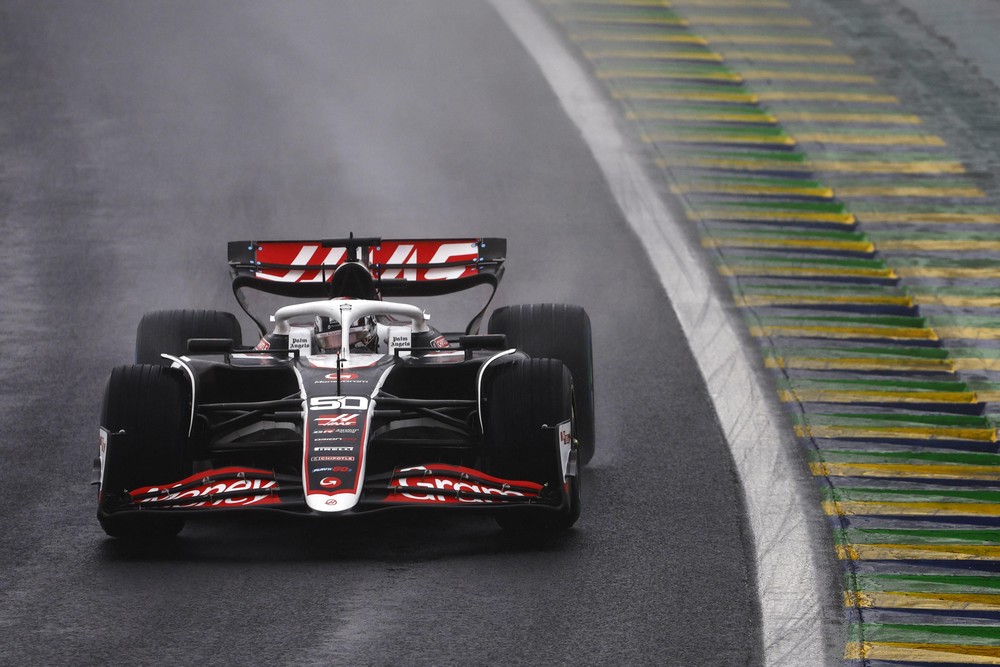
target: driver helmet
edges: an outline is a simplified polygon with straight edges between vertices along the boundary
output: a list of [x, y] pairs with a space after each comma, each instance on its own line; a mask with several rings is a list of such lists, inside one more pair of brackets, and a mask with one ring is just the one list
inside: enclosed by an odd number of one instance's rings
[[[373, 351], [377, 348], [378, 340], [376, 325], [374, 317], [366, 317], [353, 323], [349, 330], [349, 344], [352, 349], [364, 348]], [[316, 339], [318, 348], [322, 352], [336, 351], [340, 348], [341, 340], [341, 327], [337, 321], [326, 317], [316, 317]]]

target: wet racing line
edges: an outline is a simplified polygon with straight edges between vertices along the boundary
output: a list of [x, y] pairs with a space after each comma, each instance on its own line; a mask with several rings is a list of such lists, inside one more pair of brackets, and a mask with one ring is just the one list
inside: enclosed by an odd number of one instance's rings
[[845, 664], [1000, 664], [1000, 530], [996, 529], [1000, 508], [996, 422], [1000, 407], [1000, 267], [993, 254], [1000, 249], [1000, 202], [979, 188], [961, 161], [949, 153], [947, 135], [931, 130], [836, 44], [794, 0], [546, 0], [538, 4], [578, 52], [650, 151], [744, 314], [749, 332], [758, 342], [822, 492], [843, 570], [843, 598], [850, 629], [843, 653]]

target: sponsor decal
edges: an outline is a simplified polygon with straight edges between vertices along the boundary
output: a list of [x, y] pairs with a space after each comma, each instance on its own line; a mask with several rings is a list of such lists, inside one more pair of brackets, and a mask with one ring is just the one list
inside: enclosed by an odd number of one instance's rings
[[569, 421], [561, 423], [558, 427], [558, 435], [559, 443], [563, 445], [572, 445], [572, 439], [571, 426]]
[[256, 350], [266, 351], [270, 349], [270, 342], [266, 338], [262, 338], [254, 348]]
[[321, 487], [329, 489], [336, 488], [341, 485], [341, 479], [334, 477], [326, 477], [321, 479], [319, 483]]
[[[391, 360], [383, 355], [352, 354], [350, 362], [340, 370], [340, 381], [357, 383], [336, 391], [323, 383], [336, 383], [338, 375], [336, 360], [328, 355], [310, 357], [308, 364], [313, 369], [302, 373], [302, 381], [306, 388], [308, 416], [306, 427], [306, 445], [303, 468], [308, 470], [329, 466], [333, 469], [309, 473], [303, 481], [307, 506], [319, 511], [342, 511], [358, 503], [365, 452], [365, 435], [368, 423], [368, 413], [374, 406], [372, 394], [391, 367]], [[325, 498], [330, 496], [339, 499], [339, 504], [330, 508], [324, 504]], [[322, 483], [327, 478], [338, 480], [335, 487], [329, 481]], [[319, 394], [309, 396], [310, 387]], [[334, 395], [318, 393], [326, 391]]]
[[[161, 494], [148, 498], [143, 498], [138, 502], [153, 505], [171, 500], [171, 507], [182, 508], [211, 507], [239, 507], [280, 504], [280, 498], [271, 493], [279, 488], [276, 479], [244, 479], [237, 476], [243, 473], [270, 474], [265, 471], [245, 470], [233, 468], [202, 472], [168, 486], [163, 487], [157, 486], [145, 487], [131, 491], [130, 495], [135, 498], [154, 493]], [[208, 482], [180, 490], [174, 491], [195, 482], [224, 474], [232, 477]], [[213, 499], [214, 495], [238, 494], [231, 497]], [[190, 500], [190, 502], [172, 504], [178, 500]]]
[[[283, 273], [274, 273], [262, 270], [257, 272], [257, 277], [282, 282], [322, 282], [323, 271], [318, 267], [327, 266], [335, 266], [346, 258], [346, 248], [324, 248], [318, 243], [278, 242], [263, 242], [258, 245], [256, 256], [258, 263], [267, 264], [284, 264], [303, 268], [289, 270]], [[311, 270], [310, 266], [317, 267]]]
[[[455, 467], [436, 466], [442, 474], [435, 474], [434, 470], [423, 466], [401, 469], [396, 477], [389, 482], [391, 487], [401, 489], [410, 489], [411, 492], [401, 491], [398, 495], [406, 502], [421, 502], [431, 504], [445, 504], [494, 503], [490, 498], [476, 498], [420, 492], [412, 492], [419, 489], [434, 491], [445, 490], [501, 497], [526, 497], [525, 493], [508, 488], [509, 484], [540, 490], [542, 485], [531, 482], [509, 482], [496, 478], [492, 478], [476, 471]], [[536, 492], [527, 494], [530, 497], [538, 496]], [[477, 478], [471, 480], [470, 473]]]
[[303, 327], [290, 327], [288, 349], [298, 349], [303, 356], [310, 356], [312, 348], [312, 329]]
[[322, 415], [314, 419], [318, 426], [326, 428], [337, 426], [357, 426], [358, 414], [337, 414], [335, 415]]
[[[369, 383], [368, 379], [361, 378], [358, 374], [346, 372], [342, 372], [340, 380], [341, 383]], [[320, 385], [337, 384], [336, 373], [331, 373], [324, 376], [325, 379], [320, 379], [312, 381], [314, 385]]]
[[557, 440], [559, 448], [562, 471], [564, 475], [568, 472], [570, 455], [572, 448], [573, 439], [572, 434], [571, 421], [568, 420], [559, 424], [557, 428]]
[[[341, 372], [340, 377], [340, 381], [351, 381], [358, 380], [360, 376], [358, 374], [347, 372]], [[337, 373], [331, 373], [324, 376], [328, 380], [337, 381]]]
[[[372, 252], [373, 264], [404, 265], [404, 268], [387, 269], [381, 274], [382, 279], [428, 280], [447, 280], [475, 274], [475, 267], [461, 266], [429, 269], [405, 268], [405, 265], [438, 264], [465, 260], [474, 265], [479, 254], [477, 243], [470, 241], [447, 242], [423, 241], [412, 243], [403, 243], [384, 241], [378, 249], [378, 253]], [[375, 262], [376, 254], [379, 261]]]
[[[371, 368], [384, 358], [385, 354], [359, 352], [352, 352], [350, 361], [346, 362], [335, 355], [322, 355], [310, 357], [308, 361], [309, 365], [313, 368], [335, 370], [339, 364], [348, 364], [341, 366], [341, 370], [348, 369]], [[367, 382], [370, 380], [362, 379], [358, 380]]]
[[103, 486], [104, 472], [109, 432], [105, 428], [99, 428], [99, 449], [100, 471], [100, 481], [102, 488]]
[[445, 336], [440, 336], [435, 338], [430, 342], [430, 346], [438, 349], [451, 347]]
[[[422, 280], [446, 280], [477, 274], [475, 263], [479, 255], [477, 242], [473, 239], [445, 240], [385, 241], [369, 250], [369, 264], [373, 266], [392, 264], [404, 265], [400, 268], [386, 269], [381, 277], [385, 279]], [[283, 265], [295, 267], [287, 270], [257, 270], [257, 278], [281, 282], [319, 282], [332, 276], [330, 269], [346, 260], [346, 248], [325, 248], [318, 242], [258, 242], [255, 257], [257, 263]], [[459, 266], [438, 268], [417, 268], [418, 265], [441, 264], [464, 261], [468, 263]]]
[[412, 346], [411, 327], [405, 327], [391, 326], [387, 328], [387, 345], [390, 352], [397, 349], [402, 349], [409, 348]]

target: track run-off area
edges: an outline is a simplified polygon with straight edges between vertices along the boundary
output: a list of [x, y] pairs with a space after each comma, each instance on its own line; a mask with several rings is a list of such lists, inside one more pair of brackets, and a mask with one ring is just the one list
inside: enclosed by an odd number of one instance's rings
[[[650, 166], [729, 289], [779, 400], [819, 489], [842, 574], [842, 603], [849, 627], [842, 644], [846, 665], [1000, 664], [1000, 457], [997, 444], [1000, 386], [1000, 191], [978, 152], [991, 144], [943, 113], [924, 118], [936, 96], [961, 96], [976, 77], [954, 76], [933, 89], [919, 86], [920, 61], [910, 60], [912, 72], [875, 55], [885, 35], [876, 24], [861, 36], [849, 28], [898, 5], [891, 3], [847, 3], [839, 15], [820, 3], [791, 0], [543, 0], [537, 4], [619, 112], [623, 130], [646, 148]], [[908, 44], [895, 53], [905, 59], [920, 51]], [[971, 94], [964, 107], [973, 116], [978, 99]]]

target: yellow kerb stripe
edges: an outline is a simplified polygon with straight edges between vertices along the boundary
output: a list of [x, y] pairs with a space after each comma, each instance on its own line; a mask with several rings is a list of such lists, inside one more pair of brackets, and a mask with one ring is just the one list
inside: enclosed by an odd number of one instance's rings
[[603, 25], [654, 25], [687, 26], [688, 20], [666, 16], [658, 17], [604, 16], [597, 14], [589, 14], [585, 12], [570, 12], [558, 14], [556, 17], [559, 22], [582, 22]]
[[1000, 399], [1000, 390], [977, 390], [977, 396], [979, 397], [980, 401], [985, 403], [990, 402], [994, 402]]
[[944, 146], [945, 142], [939, 137], [932, 135], [914, 134], [900, 135], [888, 134], [858, 134], [827, 132], [812, 133], [804, 132], [792, 132], [793, 136], [799, 141], [806, 142], [816, 142], [828, 144], [861, 145], [885, 145], [930, 146]]
[[[1000, 240], [976, 239], [887, 239], [879, 241], [879, 248], [885, 250], [959, 251], [966, 250], [985, 250], [1000, 251]], [[928, 294], [920, 297], [922, 303], [929, 304], [947, 304], [949, 299], [957, 299], [950, 305], [974, 305], [977, 300], [982, 300], [981, 305], [1000, 306], [1000, 294], [996, 297], [956, 297], [940, 294]]]
[[897, 438], [921, 440], [959, 440], [983, 442], [996, 442], [995, 429], [933, 426], [889, 426], [835, 425], [797, 425], [794, 430], [799, 437], [832, 438]]
[[676, 6], [686, 6], [729, 7], [734, 7], [747, 8], [751, 7], [762, 8], [789, 8], [789, 3], [783, 0], [673, 0], [669, 5]]
[[683, 133], [660, 132], [649, 134], [643, 134], [642, 139], [645, 143], [662, 142], [692, 143], [729, 144], [760, 145], [772, 145], [791, 146], [795, 145], [795, 140], [787, 136], [780, 135], [776, 136], [738, 135], [707, 133]]
[[876, 114], [854, 113], [810, 112], [780, 111], [774, 113], [783, 122], [823, 122], [846, 123], [872, 123], [918, 125], [922, 124], [921, 118], [915, 115], [901, 114]]
[[921, 174], [962, 174], [965, 170], [961, 163], [949, 162], [917, 161], [913, 162], [853, 161], [840, 161], [818, 160], [790, 163], [778, 161], [746, 159], [719, 159], [694, 156], [682, 156], [668, 159], [660, 158], [655, 161], [660, 167], [679, 166], [697, 166], [707, 168], [738, 169], [752, 171], [767, 170], [803, 172], [819, 171], [832, 172]]
[[736, 103], [757, 104], [757, 95], [741, 92], [703, 92], [656, 90], [631, 90], [625, 89], [613, 92], [612, 96], [617, 99], [654, 100], [661, 101], [717, 102], [726, 103]]
[[755, 337], [815, 337], [839, 339], [861, 338], [870, 339], [905, 340], [939, 340], [933, 329], [925, 329], [897, 327], [840, 327], [818, 326], [802, 326], [786, 325], [784, 326], [756, 326], [750, 327], [750, 334]]
[[1000, 371], [1000, 359], [981, 358], [971, 357], [964, 357], [962, 358], [953, 358], [952, 363], [955, 370], [973, 370]]
[[676, 194], [701, 193], [734, 194], [767, 196], [780, 195], [826, 199], [831, 199], [834, 195], [832, 188], [822, 187], [803, 187], [738, 184], [710, 183], [687, 183], [671, 186], [670, 191]]
[[992, 503], [919, 502], [906, 502], [824, 501], [823, 506], [824, 512], [831, 516], [870, 516], [889, 515], [922, 516], [1000, 516], [1000, 504]]
[[935, 174], [939, 173], [960, 174], [965, 173], [964, 167], [961, 163], [953, 162], [922, 161], [906, 162], [860, 161], [840, 161], [814, 160], [810, 164], [818, 171], [917, 174]]
[[936, 328], [941, 338], [979, 340], [1000, 340], [1000, 328], [978, 327], [941, 326]]
[[635, 43], [677, 43], [707, 45], [708, 40], [700, 36], [685, 34], [676, 35], [666, 34], [650, 34], [601, 31], [594, 31], [590, 32], [576, 32], [569, 35], [570, 39], [576, 42], [597, 41]]
[[[701, 242], [702, 246], [708, 248], [728, 247], [733, 248], [776, 248], [802, 248], [822, 250], [836, 250], [861, 253], [870, 253], [874, 251], [874, 246], [871, 242], [863, 241], [833, 241], [806, 239], [761, 238], [749, 237], [710, 238], [706, 237]], [[847, 302], [855, 302], [856, 296], [847, 297]], [[887, 303], [880, 297], [877, 303]], [[813, 297], [814, 295], [803, 295], [803, 297]], [[831, 297], [821, 297], [825, 299]]]
[[719, 266], [719, 274], [726, 276], [788, 275], [803, 277], [859, 277], [891, 279], [896, 277], [890, 268], [870, 268], [812, 267], [757, 264], [740, 265], [736, 264], [725, 264]]
[[[930, 371], [953, 372], [957, 366], [955, 360], [947, 359], [899, 358], [887, 357], [882, 358], [864, 357], [801, 357], [767, 356], [764, 363], [767, 368], [780, 369], [825, 370], [853, 370], [860, 371], [899, 370]], [[979, 366], [970, 366], [969, 370], [979, 370]], [[971, 362], [980, 360], [966, 360]], [[999, 363], [996, 370], [1000, 370]]]
[[634, 70], [623, 68], [619, 69], [602, 69], [596, 70], [595, 74], [598, 79], [614, 79], [618, 78], [641, 79], [686, 80], [698, 80], [721, 81], [729, 83], [739, 83], [743, 80], [740, 74], [723, 71], [697, 72], [685, 71], [672, 71], [668, 69], [658, 70]]
[[816, 295], [756, 294], [734, 297], [736, 305], [740, 307], [753, 307], [773, 305], [819, 304], [826, 304], [885, 305], [892, 305], [912, 308], [913, 300], [906, 296], [838, 296]]
[[772, 115], [764, 113], [728, 113], [723, 110], [703, 111], [664, 111], [657, 111], [627, 112], [625, 117], [629, 120], [684, 120], [724, 122], [754, 123], [774, 125], [777, 119]]
[[868, 103], [879, 104], [883, 103], [890, 104], [898, 104], [898, 98], [890, 95], [858, 93], [848, 93], [832, 91], [772, 91], [758, 93], [758, 100], [763, 101], [823, 101]]
[[875, 84], [876, 80], [872, 76], [853, 74], [772, 70], [749, 70], [741, 72], [745, 79], [752, 80], [799, 81], [847, 83]]
[[1000, 560], [1000, 546], [994, 545], [944, 544], [909, 545], [897, 544], [857, 544], [859, 545], [837, 546], [837, 557], [842, 560], [964, 560], [987, 561]]
[[801, 36], [761, 35], [741, 35], [720, 33], [711, 35], [706, 41], [711, 44], [716, 43], [741, 44], [785, 45], [790, 46], [809, 46], [832, 47], [833, 41], [825, 38]]
[[1000, 594], [900, 592], [889, 591], [883, 592], [858, 591], [854, 593], [844, 592], [845, 606], [866, 608], [947, 610], [984, 611], [1000, 610]]
[[862, 222], [897, 223], [928, 223], [951, 224], [1000, 224], [1000, 214], [984, 214], [953, 212], [949, 213], [933, 212], [920, 213], [914, 212], [895, 212], [889, 211], [873, 212], [861, 212], [857, 215]]
[[960, 278], [975, 279], [987, 279], [1000, 277], [1000, 266], [994, 267], [943, 267], [921, 266], [904, 266], [897, 268], [897, 274], [902, 277]]
[[722, 50], [722, 55], [726, 58], [751, 60], [765, 62], [805, 63], [828, 64], [853, 64], [854, 60], [850, 57], [845, 55], [770, 52], [760, 51], [744, 51]]
[[722, 16], [705, 15], [689, 17], [690, 23], [709, 26], [769, 26], [792, 27], [809, 27], [813, 23], [807, 19], [796, 17], [767, 17], [745, 16]]
[[939, 403], [974, 404], [978, 402], [975, 394], [970, 392], [897, 391], [875, 390], [859, 390], [847, 391], [843, 390], [795, 389], [779, 391], [779, 396], [783, 402], [831, 402], [844, 403], [867, 402], [920, 403]]
[[796, 211], [741, 209], [706, 209], [696, 211], [692, 210], [688, 211], [688, 217], [693, 220], [715, 219], [720, 220], [766, 220], [808, 222], [837, 223], [851, 226], [855, 221], [854, 215], [850, 213], [831, 213]]
[[878, 186], [863, 186], [859, 187], [838, 187], [838, 194], [843, 196], [864, 197], [964, 197], [977, 198], [985, 196], [981, 189], [974, 187], [950, 187]]
[[810, 466], [811, 472], [817, 476], [850, 477], [879, 477], [957, 479], [992, 480], [1000, 481], [1000, 471], [994, 466], [986, 466], [951, 464], [907, 464], [866, 462], [862, 463], [847, 463], [813, 462]]
[[623, 50], [602, 50], [600, 51], [584, 51], [585, 56], [592, 59], [610, 58], [623, 59], [660, 59], [721, 62], [722, 55], [713, 52], [681, 51]]
[[860, 645], [852, 642], [846, 646], [844, 656], [848, 660], [869, 660], [951, 664], [1000, 665], [1000, 646], [980, 645], [886, 642], [865, 642]]

